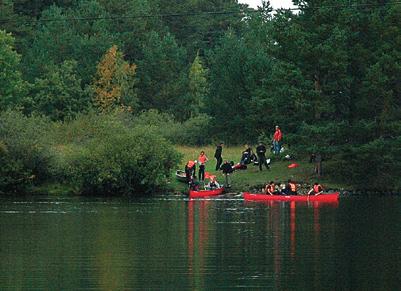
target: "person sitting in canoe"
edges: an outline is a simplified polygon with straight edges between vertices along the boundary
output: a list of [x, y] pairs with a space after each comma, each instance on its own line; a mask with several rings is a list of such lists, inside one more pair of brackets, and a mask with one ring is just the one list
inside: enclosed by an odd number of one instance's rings
[[205, 188], [208, 190], [212, 190], [220, 188], [220, 186], [216, 179], [216, 176], [212, 175], [214, 176], [210, 176], [210, 180], [208, 184], [207, 184]]
[[185, 166], [185, 170], [186, 178], [188, 183], [194, 178], [196, 178], [196, 162], [198, 161], [194, 161], [190, 160], [190, 162], [189, 160]]
[[316, 182], [316, 184], [315, 182], [312, 188], [308, 193], [308, 195], [316, 195], [314, 196], [322, 194], [323, 190], [323, 188], [320, 184]]
[[270, 183], [266, 185], [265, 190], [265, 194], [272, 195], [277, 195], [278, 193], [278, 191], [276, 191], [276, 187], [274, 182], [272, 180]]
[[297, 195], [297, 184], [290, 179], [289, 179], [286, 185], [286, 188], [282, 191], [282, 195]]

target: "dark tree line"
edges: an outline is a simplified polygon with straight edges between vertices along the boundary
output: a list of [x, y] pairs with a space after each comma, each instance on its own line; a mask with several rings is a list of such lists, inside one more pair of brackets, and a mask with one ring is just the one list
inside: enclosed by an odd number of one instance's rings
[[[43, 1], [5, 0], [0, 5], [0, 50], [7, 65], [0, 68], [0, 73], [6, 72], [6, 77], [0, 77], [0, 109], [18, 108], [28, 115], [35, 113], [44, 114], [55, 120], [72, 119], [77, 113], [89, 111], [94, 105], [93, 84], [99, 73], [98, 65], [109, 49], [116, 44], [126, 63], [136, 65], [135, 82], [130, 82], [136, 102], [133, 114], [151, 109], [170, 114], [175, 120], [183, 122], [204, 116], [204, 134], [210, 137], [209, 141], [221, 139], [231, 143], [255, 142], [259, 139], [268, 139], [274, 125], [279, 124], [285, 133], [285, 141], [293, 150], [304, 154], [319, 152], [331, 161], [329, 170], [343, 180], [359, 186], [392, 188], [401, 186], [396, 176], [401, 170], [401, 5], [397, 0], [293, 0], [300, 10], [272, 10], [267, 0], [259, 10], [251, 10], [235, 1], [211, 1], [111, 0]], [[122, 82], [127, 79], [120, 76], [112, 82]]]

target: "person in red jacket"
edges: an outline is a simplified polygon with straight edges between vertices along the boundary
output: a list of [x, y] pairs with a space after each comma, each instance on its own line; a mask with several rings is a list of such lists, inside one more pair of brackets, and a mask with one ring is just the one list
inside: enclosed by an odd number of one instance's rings
[[275, 155], [279, 154], [281, 149], [282, 133], [279, 127], [280, 126], [276, 126], [275, 128], [275, 132], [273, 138], [273, 149]]

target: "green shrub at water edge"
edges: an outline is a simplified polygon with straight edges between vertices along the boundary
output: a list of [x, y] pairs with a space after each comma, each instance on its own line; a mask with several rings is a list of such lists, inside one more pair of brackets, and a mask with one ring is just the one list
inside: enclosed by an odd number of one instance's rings
[[[111, 115], [89, 116], [85, 116], [72, 123], [88, 124], [86, 139], [82, 135], [84, 131], [80, 127], [80, 133], [72, 137], [70, 144], [64, 149], [63, 154], [58, 160], [63, 162], [61, 170], [65, 172], [65, 180], [78, 186], [80, 192], [84, 194], [107, 195], [124, 195], [141, 194], [166, 188], [166, 177], [170, 175], [171, 169], [176, 167], [180, 156], [171, 145], [150, 126], [132, 124], [123, 118]], [[91, 123], [85, 122], [89, 117], [92, 121]]]
[[33, 116], [34, 117], [25, 117], [21, 112], [7, 111], [0, 114], [0, 142], [1, 146], [0, 155], [1, 168], [0, 173], [0, 192], [24, 192], [29, 185], [40, 183], [49, 177], [48, 169], [52, 158], [49, 151], [52, 143], [50, 134], [52, 126], [50, 121], [45, 118]]

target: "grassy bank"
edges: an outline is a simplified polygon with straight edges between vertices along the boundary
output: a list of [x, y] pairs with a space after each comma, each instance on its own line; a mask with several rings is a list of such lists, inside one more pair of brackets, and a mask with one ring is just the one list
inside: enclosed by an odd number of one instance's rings
[[[231, 192], [238, 192], [259, 189], [266, 183], [272, 180], [276, 182], [284, 182], [290, 179], [302, 184], [312, 184], [317, 181], [323, 185], [327, 189], [338, 189], [347, 187], [336, 183], [327, 176], [319, 178], [313, 173], [313, 165], [307, 160], [285, 161], [278, 157], [269, 154], [267, 158], [271, 158], [271, 169], [260, 171], [258, 166], [248, 165], [248, 170], [238, 170], [231, 175], [232, 185]], [[224, 183], [224, 175], [219, 171], [215, 171], [216, 162], [214, 158], [215, 146], [195, 147], [176, 146], [176, 148], [183, 156], [179, 169], [184, 169], [186, 161], [197, 159], [200, 151], [204, 150], [210, 161], [206, 165], [206, 171], [215, 174], [220, 183]], [[223, 147], [223, 160], [235, 161], [234, 163], [239, 162], [244, 147], [237, 146], [233, 147]], [[174, 177], [171, 184], [175, 191], [184, 193], [187, 189], [185, 184], [177, 181]], [[294, 162], [298, 163], [301, 166], [289, 170], [288, 165]]]

